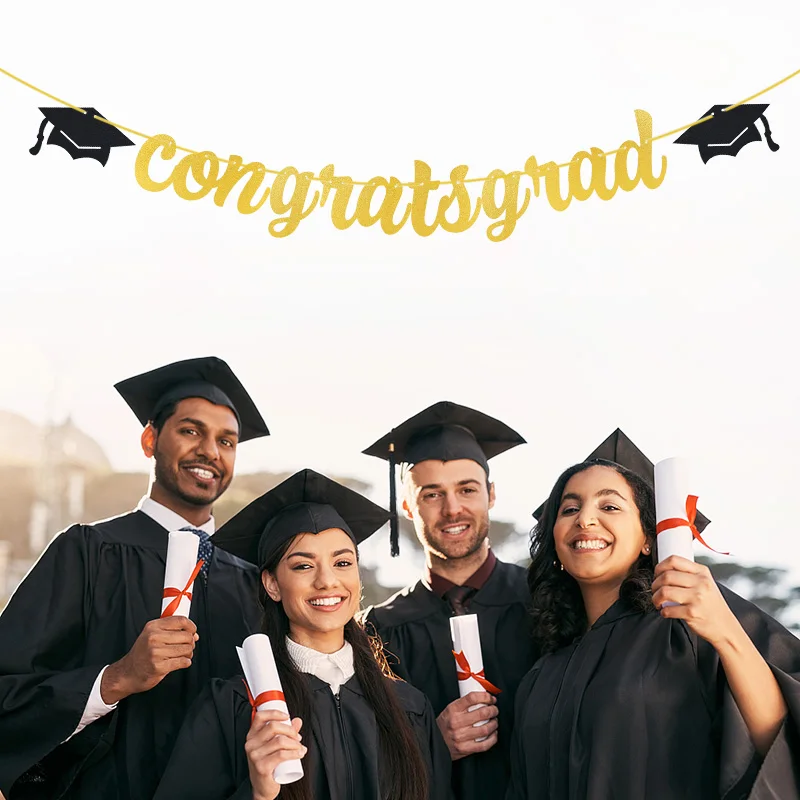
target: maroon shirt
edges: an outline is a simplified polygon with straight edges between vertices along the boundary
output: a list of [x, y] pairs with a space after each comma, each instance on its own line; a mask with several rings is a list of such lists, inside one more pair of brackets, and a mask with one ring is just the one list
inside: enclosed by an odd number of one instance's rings
[[[463, 585], [478, 590], [482, 588], [493, 572], [497, 560], [491, 549], [490, 549], [487, 557], [483, 564], [465, 581]], [[430, 587], [431, 591], [439, 597], [444, 598], [445, 593], [457, 585], [446, 578], [431, 571], [429, 567], [426, 566], [425, 581]]]

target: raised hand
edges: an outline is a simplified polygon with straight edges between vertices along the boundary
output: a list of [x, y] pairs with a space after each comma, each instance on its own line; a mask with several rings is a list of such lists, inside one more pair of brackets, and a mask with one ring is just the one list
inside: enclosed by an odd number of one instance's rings
[[[693, 632], [713, 645], [717, 649], [740, 634], [741, 626], [725, 601], [708, 567], [678, 556], [672, 556], [656, 566], [653, 587], [653, 602], [664, 618], [683, 619]], [[673, 606], [662, 606], [668, 601], [680, 604]]]

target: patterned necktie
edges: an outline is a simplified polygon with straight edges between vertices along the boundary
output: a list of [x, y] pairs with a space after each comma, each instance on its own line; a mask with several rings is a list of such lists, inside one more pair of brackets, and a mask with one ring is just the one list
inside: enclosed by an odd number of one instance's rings
[[185, 531], [189, 531], [197, 535], [200, 541], [198, 551], [198, 559], [203, 559], [204, 563], [201, 569], [201, 574], [207, 583], [209, 568], [213, 551], [213, 544], [209, 535], [203, 531], [189, 526], [179, 529]]
[[455, 586], [445, 592], [444, 597], [448, 602], [452, 610], [454, 615], [462, 615], [467, 613], [467, 607], [471, 598], [478, 590], [467, 586]]

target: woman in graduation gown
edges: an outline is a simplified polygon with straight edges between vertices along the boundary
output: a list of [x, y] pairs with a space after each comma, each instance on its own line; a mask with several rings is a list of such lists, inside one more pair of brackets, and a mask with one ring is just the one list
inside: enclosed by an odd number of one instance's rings
[[558, 478], [532, 537], [529, 576], [535, 634], [543, 654], [518, 689], [512, 749], [512, 779], [506, 800], [695, 800], [755, 798], [800, 798], [800, 641], [769, 616], [714, 581], [707, 567], [676, 556], [653, 567], [656, 519], [653, 490], [646, 481], [617, 464], [596, 459], [571, 467]]
[[[217, 532], [216, 545], [260, 565], [262, 572], [263, 631], [271, 642], [288, 708], [293, 716], [291, 722], [276, 711], [253, 712], [244, 680], [213, 681], [194, 705], [185, 722], [156, 795], [156, 800], [244, 798], [294, 800], [436, 800], [449, 797], [450, 757], [436, 725], [431, 705], [422, 693], [391, 675], [380, 647], [353, 618], [361, 598], [357, 545], [388, 521], [388, 513], [355, 492], [312, 471], [304, 469], [249, 505]], [[278, 763], [302, 757], [304, 776], [297, 782], [279, 786], [272, 777]]]

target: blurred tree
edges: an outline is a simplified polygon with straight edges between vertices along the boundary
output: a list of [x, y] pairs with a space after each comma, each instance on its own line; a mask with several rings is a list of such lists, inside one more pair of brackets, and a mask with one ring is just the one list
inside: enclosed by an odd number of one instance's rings
[[786, 587], [789, 571], [783, 568], [756, 565], [748, 566], [729, 561], [722, 562], [706, 556], [696, 556], [697, 562], [708, 566], [716, 580], [751, 602], [791, 630], [800, 632], [800, 622], [793, 618], [797, 609], [795, 604], [800, 601], [800, 586]]

